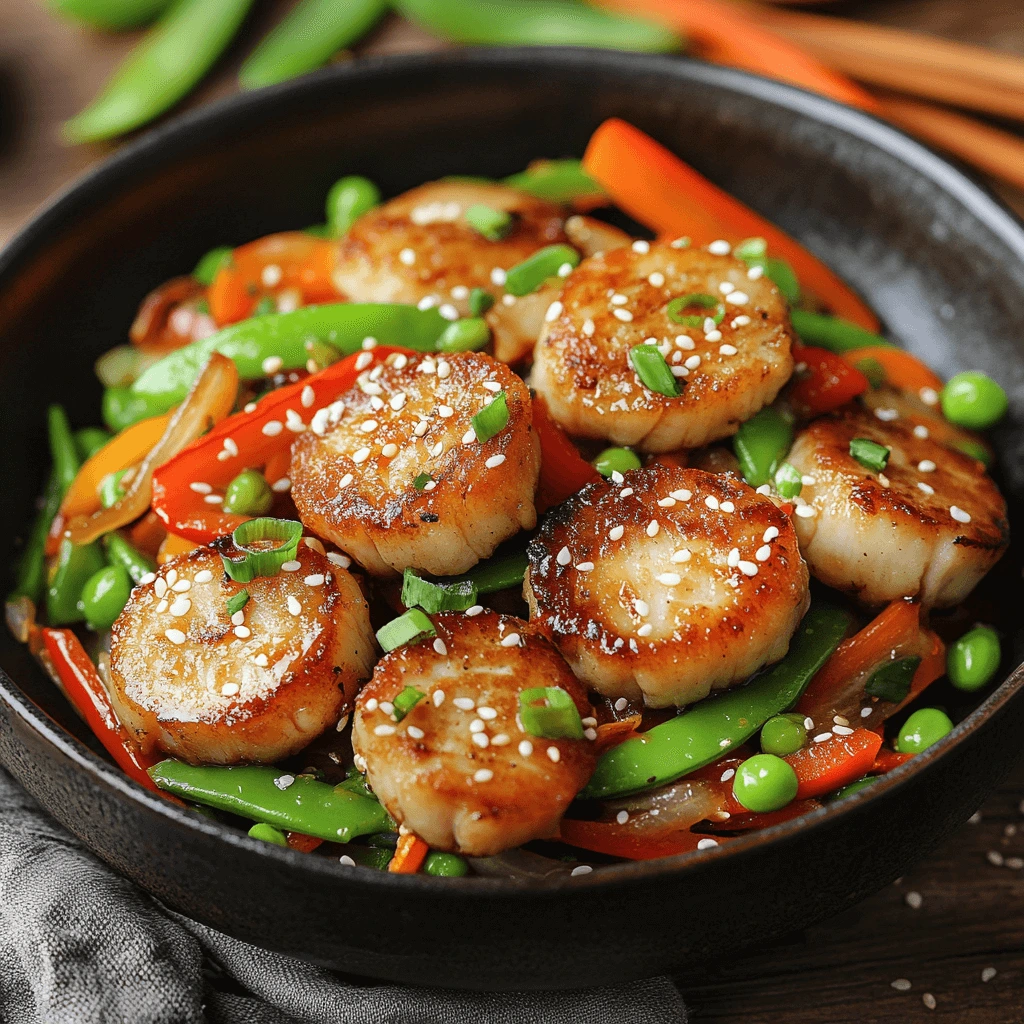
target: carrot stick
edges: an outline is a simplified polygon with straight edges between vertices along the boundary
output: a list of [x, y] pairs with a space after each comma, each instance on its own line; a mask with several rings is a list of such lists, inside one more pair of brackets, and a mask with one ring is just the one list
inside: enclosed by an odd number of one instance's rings
[[429, 851], [429, 845], [413, 833], [400, 834], [395, 854], [388, 866], [388, 871], [392, 873], [399, 873], [414, 874], [418, 872]]
[[835, 273], [782, 230], [710, 182], [645, 133], [622, 120], [613, 118], [601, 124], [590, 140], [582, 164], [624, 211], [662, 236], [672, 238], [687, 236], [697, 245], [705, 245], [725, 235], [737, 239], [756, 236], [764, 237], [772, 254], [789, 262], [802, 285], [819, 297], [837, 315], [875, 333], [880, 325], [868, 307]]

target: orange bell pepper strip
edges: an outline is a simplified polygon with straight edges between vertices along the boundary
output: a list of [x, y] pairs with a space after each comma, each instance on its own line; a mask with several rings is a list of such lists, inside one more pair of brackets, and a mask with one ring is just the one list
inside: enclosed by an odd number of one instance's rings
[[837, 315], [875, 333], [879, 328], [878, 320], [862, 300], [820, 260], [782, 230], [716, 186], [646, 134], [626, 122], [615, 118], [605, 121], [592, 136], [583, 159], [584, 168], [625, 212], [664, 238], [690, 237], [693, 243], [702, 246], [722, 237], [737, 239], [758, 236], [766, 239], [770, 254], [788, 261], [801, 284], [815, 294]]
[[57, 672], [67, 697], [120, 768], [131, 778], [148, 789], [160, 792], [145, 770], [159, 760], [142, 752], [118, 719], [96, 667], [84, 649], [77, 636], [69, 629], [44, 628], [41, 632], [46, 650]]
[[[369, 352], [354, 354], [296, 383], [273, 391], [262, 398], [251, 412], [240, 412], [223, 420], [214, 429], [155, 470], [152, 483], [152, 507], [171, 533], [199, 544], [204, 544], [231, 532], [249, 517], [225, 513], [216, 505], [205, 501], [210, 489], [223, 488], [243, 469], [281, 463], [282, 453], [288, 453], [296, 435], [283, 424], [289, 420], [288, 411], [300, 416], [308, 424], [316, 411], [332, 402], [354, 385], [362, 370], [374, 365], [400, 349], [380, 345]], [[264, 428], [271, 423], [277, 423], [277, 432], [264, 433]]]
[[430, 849], [428, 844], [413, 833], [407, 833], [400, 835], [394, 855], [388, 866], [388, 872], [393, 873], [416, 874], [420, 869]]
[[235, 249], [231, 260], [219, 270], [209, 288], [208, 299], [211, 314], [219, 327], [251, 316], [262, 297], [292, 291], [297, 292], [303, 305], [338, 300], [339, 295], [332, 278], [336, 260], [335, 245], [328, 240], [316, 238], [303, 232], [282, 232], [258, 239]]
[[535, 503], [539, 512], [558, 504], [577, 492], [588, 483], [599, 480], [600, 476], [591, 464], [584, 460], [575, 446], [558, 423], [551, 417], [544, 399], [537, 395], [532, 402], [533, 426], [537, 431], [541, 447], [541, 471]]
[[694, 44], [699, 56], [706, 60], [735, 67], [767, 77], [783, 81], [861, 109], [877, 111], [880, 104], [871, 94], [795, 44], [754, 22], [732, 3], [723, 3], [718, 0], [601, 0], [601, 5], [620, 12], [652, 18], [678, 31]]
[[835, 736], [820, 743], [813, 743], [784, 758], [795, 771], [799, 784], [796, 799], [801, 800], [819, 796], [835, 791], [865, 775], [870, 770], [881, 747], [882, 738], [872, 730], [858, 729], [848, 736]]
[[170, 418], [169, 414], [154, 417], [137, 422], [113, 438], [82, 465], [65, 495], [61, 505], [61, 513], [67, 520], [79, 515], [89, 515], [101, 507], [98, 489], [103, 479], [108, 475], [128, 468], [139, 463], [162, 437]]
[[920, 360], [908, 352], [889, 346], [869, 346], [845, 353], [842, 358], [855, 368], [861, 360], [872, 360], [881, 366], [885, 374], [886, 382], [897, 389], [917, 395], [926, 389], [940, 393], [943, 387], [943, 381]]
[[808, 419], [836, 410], [869, 389], [869, 383], [865, 375], [840, 356], [825, 349], [813, 347], [794, 346], [793, 353], [797, 365], [804, 367], [794, 374], [793, 382], [787, 394], [795, 413], [801, 418]]

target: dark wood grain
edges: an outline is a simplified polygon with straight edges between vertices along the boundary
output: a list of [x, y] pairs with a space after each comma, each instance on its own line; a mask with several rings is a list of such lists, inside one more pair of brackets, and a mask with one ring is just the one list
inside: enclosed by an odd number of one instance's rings
[[[968, 824], [897, 883], [851, 910], [800, 934], [749, 949], [718, 964], [685, 970], [677, 978], [697, 1021], [709, 1024], [887, 1024], [931, 1020], [952, 1024], [1007, 1024], [1024, 1021], [1024, 818], [1024, 765], [986, 804], [977, 823]], [[40, 0], [0, 0], [0, 244], [9, 237], [40, 203], [109, 151], [106, 147], [66, 147], [59, 139], [60, 123], [84, 105], [135, 41], [134, 33], [111, 37], [85, 31], [49, 16]], [[862, 0], [828, 4], [829, 13], [861, 17], [1024, 53], [1024, 23], [1019, 0]], [[285, 5], [263, 4], [236, 45], [187, 105], [191, 106], [234, 91], [240, 58]], [[439, 46], [416, 28], [392, 18], [360, 50], [390, 54]], [[1003, 196], [1024, 212], [1024, 197], [1001, 188]], [[910, 980], [910, 991], [898, 991], [890, 984], [897, 979]], [[920, 907], [908, 905], [909, 894], [920, 893]], [[981, 981], [986, 967], [998, 972], [990, 981]], [[927, 993], [935, 998], [934, 1010], [922, 1001]], [[989, 861], [993, 852], [1004, 860], [1001, 866]]]

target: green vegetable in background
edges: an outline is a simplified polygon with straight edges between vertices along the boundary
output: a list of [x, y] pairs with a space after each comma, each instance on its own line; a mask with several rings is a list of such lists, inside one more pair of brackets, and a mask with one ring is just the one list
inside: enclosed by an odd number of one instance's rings
[[342, 178], [333, 184], [327, 195], [325, 206], [326, 218], [330, 236], [339, 237], [347, 232], [354, 222], [381, 202], [381, 193], [375, 183], [362, 176], [351, 175]]
[[953, 728], [953, 723], [942, 710], [934, 708], [922, 708], [910, 716], [901, 728], [895, 745], [898, 752], [906, 754], [920, 753], [947, 735]]
[[50, 581], [47, 594], [47, 619], [50, 625], [60, 626], [82, 621], [84, 615], [81, 605], [83, 591], [89, 579], [105, 566], [105, 558], [98, 542], [77, 546], [64, 537], [59, 548], [56, 569]]
[[133, 28], [151, 22], [169, 6], [171, 0], [48, 0], [48, 7], [55, 13], [83, 23], [97, 29], [114, 30]]
[[109, 629], [119, 616], [127, 603], [132, 589], [132, 580], [125, 568], [119, 564], [105, 566], [87, 580], [82, 591], [81, 598], [82, 612], [89, 629], [100, 631]]
[[239, 74], [240, 84], [248, 90], [288, 80], [314, 70], [326, 64], [336, 52], [354, 44], [366, 34], [386, 12], [389, 5], [387, 0], [301, 0], [263, 40], [243, 64]]
[[793, 327], [804, 344], [824, 348], [837, 353], [842, 353], [866, 347], [881, 346], [892, 347], [890, 342], [879, 336], [841, 319], [794, 308], [790, 314]]
[[999, 384], [983, 373], [975, 371], [967, 371], [958, 374], [949, 380], [943, 389], [941, 399], [943, 413], [950, 422], [975, 430], [982, 430], [993, 426], [1006, 415], [1008, 407], [1007, 394]]

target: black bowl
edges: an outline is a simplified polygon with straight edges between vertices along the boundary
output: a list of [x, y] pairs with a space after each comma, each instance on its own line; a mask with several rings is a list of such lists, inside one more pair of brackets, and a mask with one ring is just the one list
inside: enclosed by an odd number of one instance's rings
[[[1024, 231], [1008, 212], [973, 182], [926, 149], [872, 118], [778, 84], [687, 60], [573, 50], [492, 51], [360, 62], [211, 107], [145, 135], [55, 200], [0, 256], [0, 374], [6, 385], [1, 453], [4, 545], [23, 533], [46, 470], [43, 406], [59, 398], [78, 424], [96, 421], [99, 392], [90, 370], [97, 353], [122, 341], [138, 300], [154, 284], [188, 269], [206, 248], [320, 220], [325, 189], [342, 173], [366, 173], [390, 193], [449, 173], [510, 173], [537, 156], [579, 155], [591, 131], [605, 116], [622, 116], [653, 134], [723, 186], [803, 240], [868, 297], [895, 336], [947, 375], [967, 366], [984, 369], [1008, 386], [1019, 422], [1024, 374]], [[578, 986], [648, 975], [834, 914], [882, 886], [970, 815], [1016, 759], [1024, 726], [1023, 669], [1018, 669], [943, 741], [857, 797], [709, 852], [609, 867], [580, 878], [526, 885], [487, 879], [444, 880], [376, 873], [274, 847], [179, 809], [134, 785], [103, 759], [66, 703], [4, 631], [0, 654], [0, 758], [21, 783], [104, 860], [179, 911], [247, 940], [344, 971], [414, 983], [504, 989]], [[1024, 473], [1019, 434], [1011, 424], [1000, 436], [1003, 476], [1016, 518]], [[1018, 553], [1012, 552], [997, 572], [1006, 599], [1020, 583]], [[1021, 661], [1022, 635], [1012, 636], [1013, 665]]]

